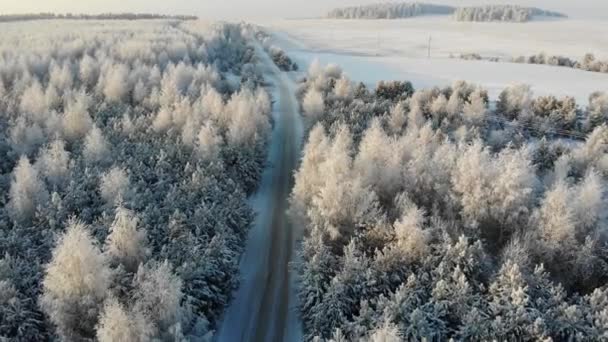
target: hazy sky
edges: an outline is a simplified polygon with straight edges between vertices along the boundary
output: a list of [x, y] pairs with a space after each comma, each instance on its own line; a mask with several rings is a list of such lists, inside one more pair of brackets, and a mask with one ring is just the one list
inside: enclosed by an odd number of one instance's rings
[[[369, 3], [386, 2], [385, 0], [218, 0], [0, 0], [0, 13], [59, 12], [91, 13], [128, 11], [135, 12], [150, 12], [174, 14], [194, 14], [204, 18], [213, 18], [234, 19], [239, 18], [262, 19], [294, 17], [309, 17], [320, 16], [333, 7], [365, 4]], [[586, 18], [597, 18], [608, 19], [608, 0], [430, 0], [424, 2], [457, 5], [465, 5], [495, 3], [506, 3], [541, 7], [552, 10], [562, 11], [573, 17]]]

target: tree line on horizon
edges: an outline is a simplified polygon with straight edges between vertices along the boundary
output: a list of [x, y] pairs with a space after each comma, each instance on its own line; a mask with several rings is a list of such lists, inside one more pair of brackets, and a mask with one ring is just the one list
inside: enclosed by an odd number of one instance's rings
[[326, 17], [336, 19], [399, 19], [408, 18], [426, 15], [452, 15], [453, 19], [457, 21], [468, 21], [489, 22], [493, 21], [502, 22], [525, 22], [530, 21], [539, 16], [558, 18], [566, 18], [564, 14], [532, 7], [526, 7], [515, 5], [491, 5], [464, 7], [454, 7], [450, 6], [416, 2], [412, 3], [406, 2], [389, 2], [376, 4], [339, 8], [337, 8], [329, 12]]
[[161, 19], [184, 20], [197, 20], [198, 16], [188, 15], [168, 15], [158, 14], [136, 13], [112, 13], [90, 14], [77, 14], [67, 13], [63, 14], [49, 13], [33, 13], [31, 14], [0, 14], [0, 22], [30, 21], [31, 20], [52, 20], [56, 19], [81, 20], [142, 20]]

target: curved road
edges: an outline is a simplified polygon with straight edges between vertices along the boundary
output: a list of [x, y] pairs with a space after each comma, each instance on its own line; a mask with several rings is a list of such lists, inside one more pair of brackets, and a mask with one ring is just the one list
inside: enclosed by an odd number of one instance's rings
[[274, 92], [273, 97], [276, 101], [273, 110], [274, 126], [268, 158], [269, 163], [263, 175], [259, 190], [249, 201], [257, 213], [256, 222], [249, 235], [247, 246], [240, 265], [242, 281], [234, 299], [226, 313], [217, 335], [217, 342], [283, 342], [301, 341], [301, 328], [297, 316], [292, 276], [288, 268], [294, 256], [296, 235], [287, 218], [288, 199], [293, 183], [293, 174], [298, 162], [302, 132], [298, 103], [295, 97], [294, 85], [286, 73], [281, 72], [259, 47], [258, 55], [262, 57], [266, 71], [266, 79], [274, 83]]

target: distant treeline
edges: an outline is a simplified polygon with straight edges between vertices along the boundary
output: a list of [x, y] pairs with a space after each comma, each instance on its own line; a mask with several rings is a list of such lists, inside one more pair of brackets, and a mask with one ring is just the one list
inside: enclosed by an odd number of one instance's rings
[[561, 13], [530, 7], [524, 7], [513, 5], [485, 5], [487, 6], [465, 7], [457, 8], [454, 14], [454, 18], [458, 21], [468, 21], [487, 22], [491, 21], [514, 22], [526, 22], [531, 20], [536, 16], [563, 18], [568, 17]]
[[43, 13], [39, 13], [35, 14], [12, 14], [0, 15], [0, 22], [4, 22], [25, 21], [29, 20], [62, 19], [89, 20], [134, 20], [157, 19], [195, 20], [199, 18], [197, 16], [179, 15], [144, 14], [138, 13], [106, 13], [93, 15], [85, 14], [73, 14], [69, 13], [65, 14]]
[[455, 11], [455, 7], [440, 5], [417, 3], [382, 3], [362, 6], [339, 8], [332, 10], [328, 15], [329, 18], [342, 19], [389, 19], [406, 18], [424, 15], [447, 15], [451, 14]]
[[587, 53], [581, 61], [564, 56], [554, 55], [548, 55], [543, 52], [536, 55], [526, 56], [522, 56], [511, 58], [502, 59], [498, 57], [484, 57], [476, 53], [459, 54], [459, 58], [467, 60], [485, 60], [495, 62], [509, 62], [525, 64], [541, 64], [573, 68], [593, 72], [608, 73], [608, 60], [598, 60], [593, 53]]
[[526, 22], [531, 20], [536, 16], [541, 16], [561, 18], [567, 17], [565, 15], [557, 12], [549, 11], [536, 8], [511, 5], [494, 5], [471, 7], [462, 7], [458, 8], [442, 5], [419, 3], [380, 3], [370, 5], [340, 8], [332, 10], [327, 16], [328, 18], [339, 19], [392, 19], [407, 18], [424, 15], [454, 15], [454, 19], [458, 21], [493, 21], [516, 22]]

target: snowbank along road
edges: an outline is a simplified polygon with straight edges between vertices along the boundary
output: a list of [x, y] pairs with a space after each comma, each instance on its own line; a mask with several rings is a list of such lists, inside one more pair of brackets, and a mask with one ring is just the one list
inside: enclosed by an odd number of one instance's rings
[[250, 233], [248, 243], [240, 265], [242, 277], [242, 282], [231, 305], [226, 312], [224, 319], [217, 336], [217, 341], [221, 342], [270, 341], [268, 342], [301, 341], [301, 327], [297, 318], [295, 296], [291, 286], [294, 282], [289, 271], [289, 264], [294, 256], [296, 236], [287, 218], [288, 199], [293, 183], [293, 174], [298, 162], [302, 134], [298, 103], [295, 97], [294, 85], [287, 75], [279, 70], [262, 50], [258, 49], [259, 55], [263, 57], [269, 80], [274, 82], [274, 98], [275, 102], [273, 112], [274, 126], [268, 160], [269, 162], [258, 191], [251, 199], [251, 203], [257, 215], [255, 224]]

